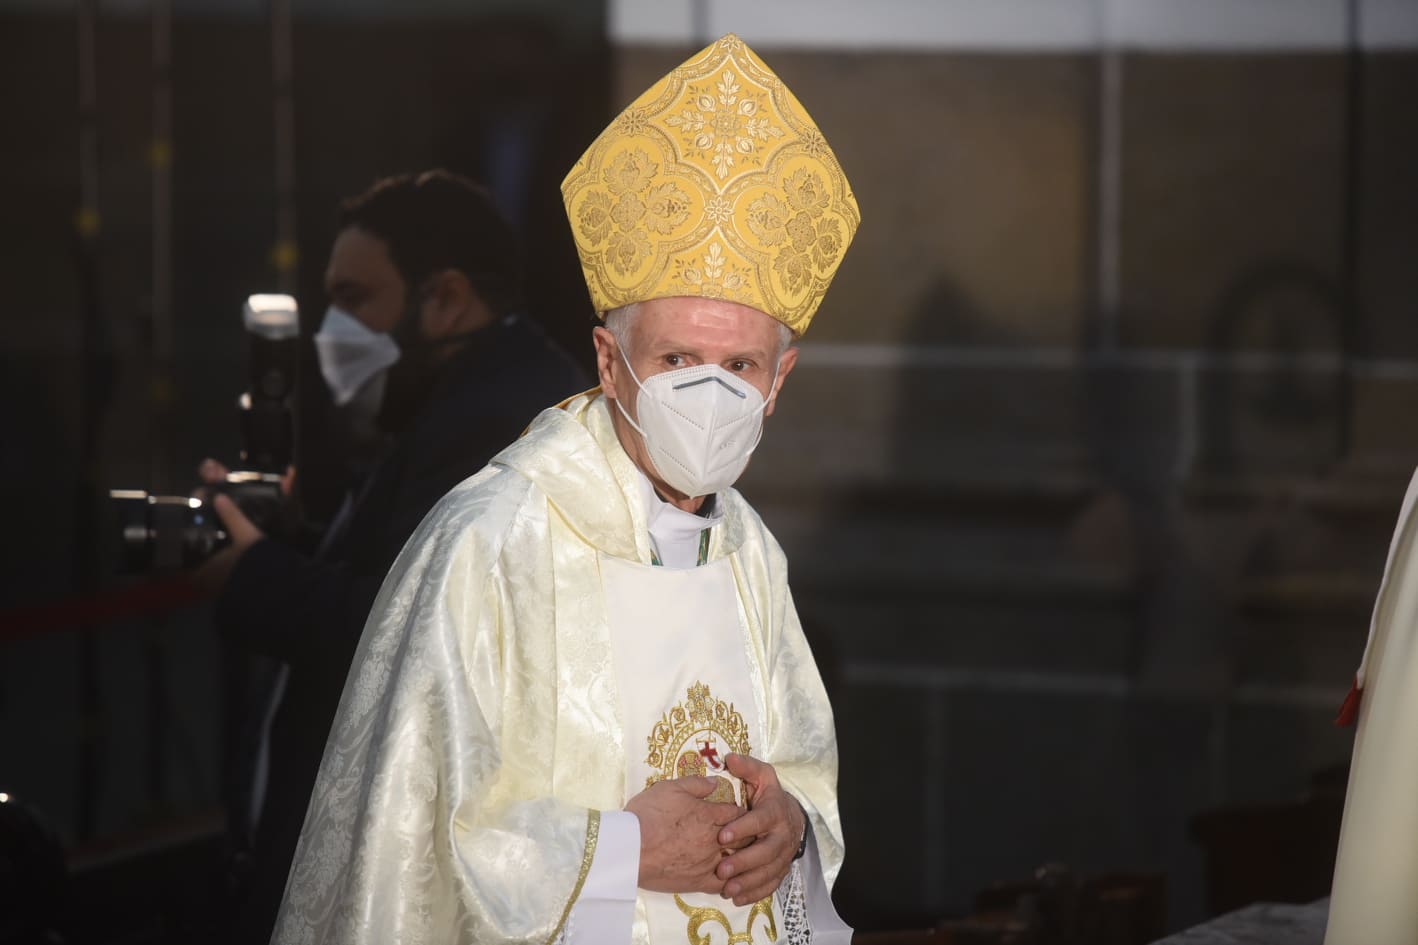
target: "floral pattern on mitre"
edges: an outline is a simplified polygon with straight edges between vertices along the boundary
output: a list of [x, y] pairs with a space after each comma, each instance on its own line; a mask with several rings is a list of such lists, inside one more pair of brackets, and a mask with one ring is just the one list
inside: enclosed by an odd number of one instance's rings
[[854, 194], [825, 139], [784, 83], [740, 40], [730, 33], [678, 67], [640, 96], [606, 128], [572, 169], [561, 187], [593, 304], [599, 313], [637, 301], [682, 294], [729, 299], [760, 309], [800, 333], [805, 330], [843, 258], [860, 220]]
[[773, 298], [779, 307], [778, 318], [801, 335], [829, 286], [857, 226], [855, 203], [848, 194], [833, 193], [830, 177], [820, 169], [810, 155], [801, 153], [787, 156], [771, 179], [739, 192], [744, 228], [761, 251], [755, 258], [755, 276], [763, 286], [763, 294]]
[[753, 277], [749, 267], [741, 263], [737, 264], [725, 253], [722, 242], [712, 241], [697, 259], [675, 258], [676, 275], [684, 290], [683, 295], [726, 300], [747, 304], [751, 303], [753, 295]]
[[665, 123], [681, 132], [688, 147], [701, 159], [712, 165], [716, 179], [727, 180], [741, 164], [748, 167], [761, 166], [763, 147], [784, 136], [784, 130], [777, 125], [764, 105], [766, 90], [746, 93], [743, 83], [731, 69], [725, 69], [712, 86], [689, 85], [681, 113], [665, 118]]

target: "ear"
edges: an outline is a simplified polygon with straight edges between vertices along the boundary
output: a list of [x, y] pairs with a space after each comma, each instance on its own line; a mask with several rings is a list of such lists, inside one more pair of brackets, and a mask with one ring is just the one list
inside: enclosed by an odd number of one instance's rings
[[775, 410], [778, 396], [786, 380], [796, 363], [800, 349], [796, 347], [789, 347], [782, 355], [780, 359], [775, 386], [771, 392], [764, 410], [764, 416], [771, 416]]
[[432, 278], [427, 298], [421, 308], [421, 325], [425, 338], [434, 340], [458, 333], [474, 330], [491, 319], [491, 314], [465, 275], [457, 269], [445, 269]]
[[616, 382], [621, 362], [618, 345], [613, 334], [603, 326], [593, 327], [593, 343], [596, 354], [598, 380], [604, 394], [612, 400], [617, 399]]

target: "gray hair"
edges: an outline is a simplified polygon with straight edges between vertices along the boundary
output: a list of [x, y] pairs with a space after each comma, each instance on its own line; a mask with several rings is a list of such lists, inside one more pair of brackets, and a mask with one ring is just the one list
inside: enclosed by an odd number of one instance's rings
[[[619, 347], [624, 351], [629, 350], [627, 342], [633, 328], [641, 303], [635, 302], [605, 312], [604, 325], [616, 340]], [[779, 341], [776, 354], [779, 358], [793, 343], [792, 331], [784, 324], [775, 320]]]

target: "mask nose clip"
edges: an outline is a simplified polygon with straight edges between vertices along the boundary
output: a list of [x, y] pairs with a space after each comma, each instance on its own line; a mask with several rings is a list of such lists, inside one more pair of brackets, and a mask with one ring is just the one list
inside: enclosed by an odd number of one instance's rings
[[712, 375], [671, 386], [673, 391], [679, 391], [707, 383], [716, 382], [733, 394], [741, 399], [747, 399], [747, 394], [743, 391], [734, 387], [722, 378], [716, 375]]

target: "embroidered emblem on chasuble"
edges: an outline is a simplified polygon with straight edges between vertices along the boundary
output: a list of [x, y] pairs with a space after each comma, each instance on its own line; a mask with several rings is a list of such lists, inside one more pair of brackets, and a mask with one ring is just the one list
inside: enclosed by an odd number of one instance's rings
[[646, 787], [659, 781], [688, 776], [718, 777], [719, 783], [707, 800], [745, 806], [746, 800], [741, 797], [738, 779], [729, 774], [724, 759], [730, 753], [750, 754], [751, 750], [747, 726], [741, 714], [733, 706], [713, 697], [707, 685], [697, 682], [687, 689], [687, 700], [666, 712], [647, 738], [648, 750], [646, 763], [653, 773], [646, 778]]
[[[696, 682], [687, 689], [687, 700], [668, 710], [647, 737], [648, 750], [646, 763], [653, 773], [645, 779], [647, 787], [659, 781], [688, 776], [717, 777], [718, 784], [707, 800], [748, 806], [741, 782], [728, 772], [724, 759], [728, 753], [750, 754], [751, 750], [748, 728], [741, 713], [731, 704], [714, 698], [707, 684]], [[727, 936], [726, 945], [753, 945], [755, 925], [769, 942], [777, 942], [778, 933], [771, 894], [749, 907], [744, 929], [736, 932], [729, 918], [721, 909], [710, 906], [694, 906], [679, 895], [674, 895], [674, 905], [687, 917], [686, 938], [689, 945], [714, 945], [710, 930], [719, 929]]]

